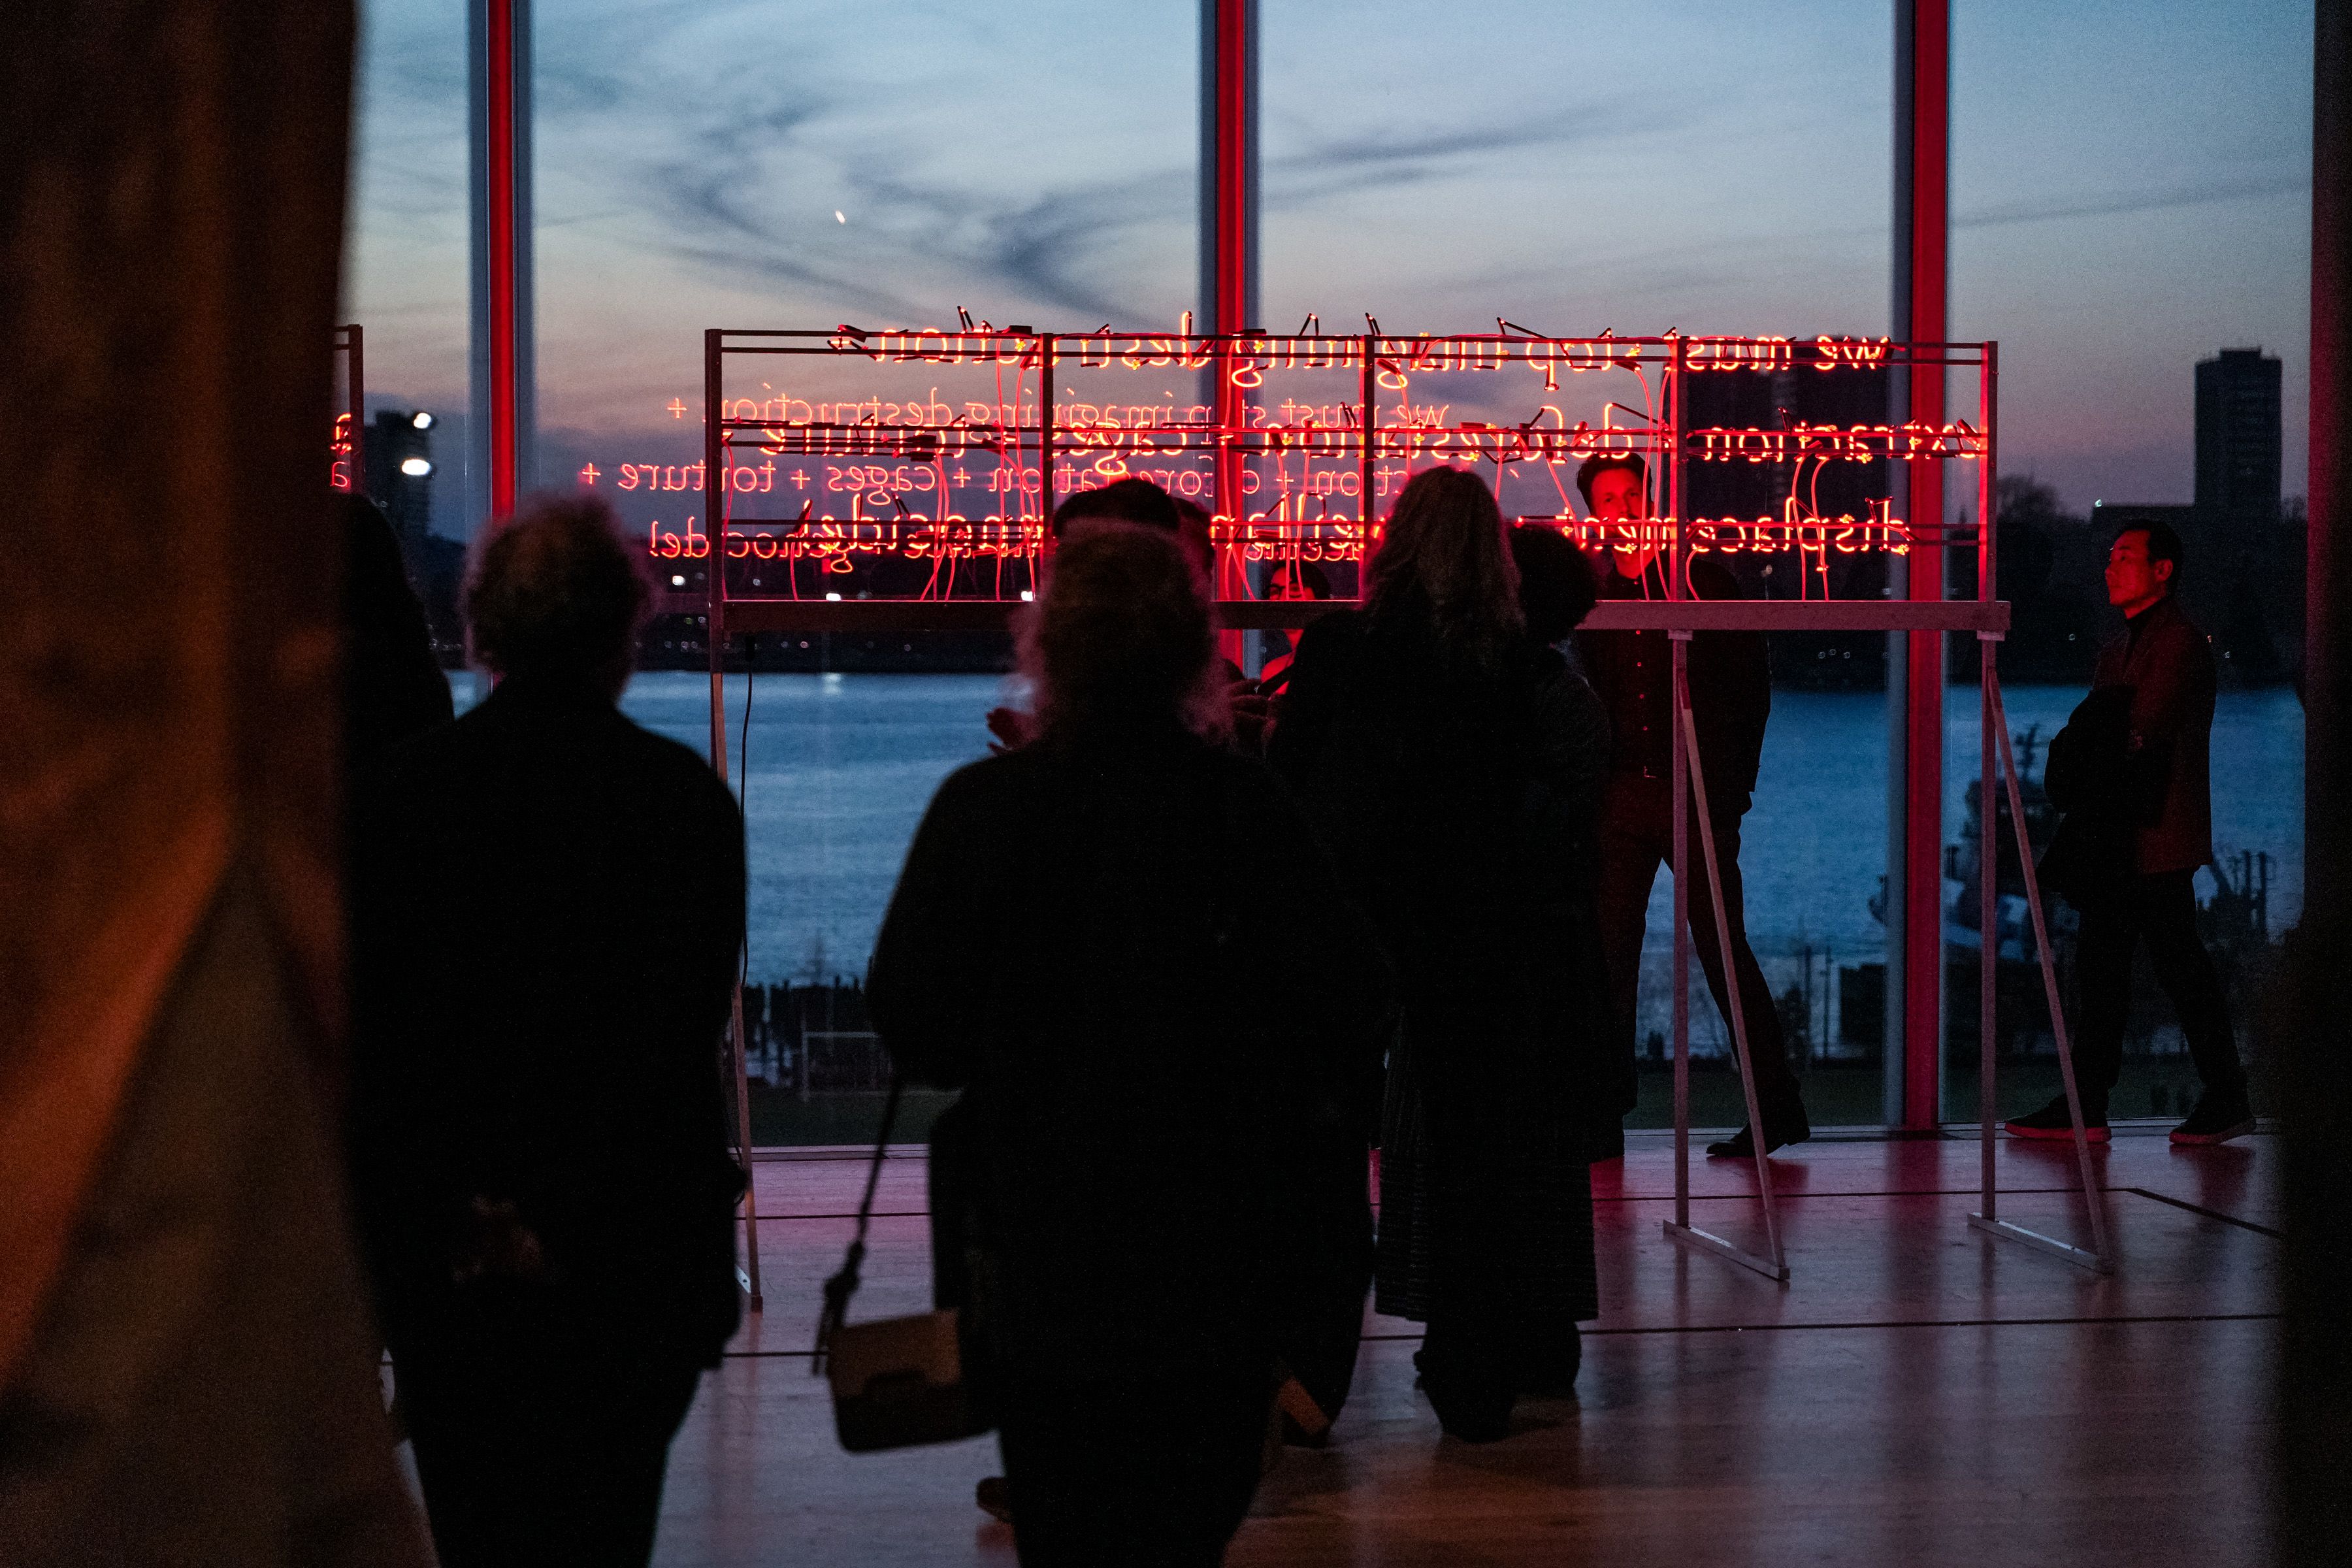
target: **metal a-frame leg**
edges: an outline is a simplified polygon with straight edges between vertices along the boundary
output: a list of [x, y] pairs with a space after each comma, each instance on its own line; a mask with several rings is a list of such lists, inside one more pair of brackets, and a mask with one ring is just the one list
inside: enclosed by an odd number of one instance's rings
[[[1992, 750], [1997, 747], [2021, 862], [2038, 956], [2070, 1113], [2080, 1182], [2094, 1242], [2087, 1251], [1998, 1217], [1994, 1162], [1996, 1132], [1994, 1039], [1989, 1027], [1980, 1040], [1981, 1208], [1969, 1216], [1970, 1227], [1996, 1238], [2015, 1242], [2104, 1275], [2114, 1272], [2101, 1190], [2094, 1173], [2079, 1092], [2005, 711], [1988, 643], [1981, 692], [1982, 718], [1986, 731], [1985, 784], [1990, 785]], [[1988, 890], [1997, 871], [1997, 843], [1992, 820], [1995, 804], [1989, 787], [1980, 789], [1979, 877]], [[1980, 917], [1979, 951], [1980, 984], [1990, 989], [1998, 958], [1998, 936], [1989, 911]], [[1979, 907], [1989, 910], [1992, 900], [1988, 891]]]
[[746, 1182], [743, 1202], [745, 1245], [744, 1263], [737, 1268], [739, 1286], [746, 1294], [750, 1310], [756, 1312], [763, 1310], [763, 1296], [761, 1289], [756, 1183], [750, 1129], [748, 1087], [748, 1042], [744, 1020], [742, 986], [740, 977], [733, 994], [729, 1049], [736, 1098], [738, 1143]]
[[[747, 1038], [744, 1021], [741, 973], [740, 969], [731, 1001], [730, 1023], [726, 1044], [727, 1064], [735, 1090], [737, 1146], [746, 1184], [743, 1200], [744, 1261], [737, 1267], [738, 1282], [753, 1311], [762, 1310], [755, 1173], [751, 1152], [748, 1092]], [[711, 756], [713, 768], [723, 784], [729, 777], [723, 672], [722, 612], [714, 591], [709, 637], [710, 660]], [[714, 550], [711, 572], [714, 582], [718, 579], [719, 556]]]
[[[1674, 633], [1672, 706], [1676, 732], [1675, 763], [1675, 984], [1676, 1074], [1676, 1218], [1663, 1225], [1665, 1235], [1676, 1244], [1708, 1252], [1785, 1284], [1790, 1276], [1777, 1220], [1777, 1209], [1736, 965], [1687, 684], [1688, 633]], [[1737, 1065], [1743, 1089], [1769, 1255], [1762, 1258], [1689, 1224], [1687, 1063], [1688, 1047], [1687, 981], [1686, 828], [1694, 817], [1698, 825], [1701, 852], [1715, 914]]]

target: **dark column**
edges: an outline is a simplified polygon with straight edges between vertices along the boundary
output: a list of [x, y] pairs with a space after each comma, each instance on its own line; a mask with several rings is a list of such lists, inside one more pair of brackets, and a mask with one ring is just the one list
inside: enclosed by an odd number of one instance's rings
[[2315, 4], [2305, 676], [2305, 906], [2291, 942], [2289, 1004], [2278, 1009], [2285, 1047], [2284, 1113], [2287, 1133], [2287, 1255], [2279, 1430], [2281, 1563], [2295, 1568], [2340, 1563], [2352, 1523], [2352, 1148], [2345, 1130], [2352, 1104], [2352, 1045], [2344, 1024], [2341, 977], [2352, 957], [2352, 834], [2346, 826], [2352, 770], [2344, 720], [2352, 709], [2352, 658], [2345, 606], [2352, 598], [2352, 0], [2318, 0]]
[[[1200, 331], [1230, 335], [1258, 325], [1258, 0], [1201, 0]], [[1223, 431], [1236, 432], [1246, 426], [1247, 393], [1234, 384], [1227, 364], [1213, 364], [1207, 402]], [[1238, 519], [1244, 514], [1240, 481], [1244, 458], [1221, 443], [1215, 458], [1213, 512]], [[1246, 597], [1245, 585], [1227, 578], [1234, 566], [1220, 551], [1216, 597]], [[1220, 652], [1238, 664], [1247, 657], [1244, 634], [1220, 635]]]
[[1256, 324], [1258, 282], [1257, 0], [1202, 0], [1201, 21], [1200, 295], [1202, 331], [1230, 334]]
[[467, 483], [469, 526], [511, 513], [519, 490], [535, 481], [534, 336], [530, 131], [531, 10], [530, 0], [469, 0], [469, 180], [471, 194], [471, 399]]
[[[1914, 1130], [1934, 1128], [1940, 1116], [1942, 1002], [1941, 831], [1944, 641], [1940, 633], [1890, 633], [1888, 678], [1889, 773], [1886, 1035], [1887, 1119]], [[1949, 0], [1895, 0], [1895, 167], [1892, 331], [1900, 341], [1938, 342], [1946, 340], [1948, 226]], [[1944, 596], [1942, 464], [1935, 462], [1891, 464], [1890, 491], [1920, 542], [1908, 557], [1890, 557], [1890, 591], [1896, 596], [1937, 601]], [[1889, 378], [1893, 418], [1942, 422], [1946, 373], [1939, 365], [1917, 367]]]
[[263, 1568], [419, 1568], [430, 1559], [386, 1438], [376, 1340], [354, 1268], [335, 1134], [343, 1005], [341, 540], [329, 490], [333, 336], [344, 231], [355, 18], [350, 0], [151, 0], [138, 6], [31, 0], [0, 6], [0, 461], [11, 481], [0, 543], [0, 1561], [14, 1568], [197, 1559]]

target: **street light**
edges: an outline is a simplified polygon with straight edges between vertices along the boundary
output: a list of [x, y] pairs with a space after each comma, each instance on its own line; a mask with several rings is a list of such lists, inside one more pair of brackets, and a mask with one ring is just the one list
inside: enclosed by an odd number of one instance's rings
[[430, 475], [435, 468], [430, 460], [421, 456], [412, 456], [404, 459], [400, 465], [400, 470], [404, 475], [420, 479]]
[[418, 410], [414, 415], [411, 420], [412, 427], [419, 431], [429, 430], [435, 423], [434, 416], [427, 411]]

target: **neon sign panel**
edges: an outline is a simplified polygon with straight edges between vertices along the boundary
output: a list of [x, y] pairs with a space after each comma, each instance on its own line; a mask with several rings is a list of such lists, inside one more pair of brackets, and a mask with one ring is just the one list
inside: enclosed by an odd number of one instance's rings
[[[1877, 337], [1540, 337], [1501, 323], [1494, 335], [1037, 333], [1024, 328], [709, 333], [703, 464], [619, 464], [617, 489], [692, 493], [721, 515], [725, 561], [810, 563], [820, 579], [885, 561], [927, 567], [911, 597], [996, 597], [1034, 583], [1054, 501], [1079, 489], [1139, 475], [1208, 511], [1222, 597], [1249, 597], [1247, 564], [1275, 560], [1360, 562], [1378, 536], [1377, 516], [1413, 470], [1443, 462], [1488, 472], [1508, 516], [1560, 528], [1589, 546], [1661, 547], [1694, 553], [1795, 556], [1802, 593], [1827, 593], [1826, 563], [1840, 557], [1975, 544], [1974, 529], [1915, 530], [1884, 500], [1824, 511], [1816, 502], [1824, 472], [1931, 462], [1988, 463], [1994, 448], [1989, 399], [1979, 420], [1863, 422], [1781, 417], [1773, 426], [1694, 423], [1688, 412], [1698, 377], [1885, 374], [1927, 363], [1985, 373], [1987, 344], [1906, 344]], [[1658, 519], [1612, 527], [1580, 515], [1570, 488], [1574, 467], [1597, 455], [1642, 456], [1652, 472]], [[1722, 465], [1770, 471], [1781, 500], [1754, 515], [1685, 515], [1685, 477]], [[713, 547], [699, 518], [646, 535], [656, 559], [709, 559]], [[761, 581], [767, 595], [803, 591], [798, 571]], [[1468, 416], [1500, 406], [1528, 411], [1516, 420]]]
[[332, 355], [334, 374], [339, 398], [330, 438], [329, 461], [329, 483], [333, 489], [344, 493], [362, 488], [362, 478], [357, 469], [359, 432], [363, 415], [363, 331], [360, 325], [338, 325], [333, 331]]

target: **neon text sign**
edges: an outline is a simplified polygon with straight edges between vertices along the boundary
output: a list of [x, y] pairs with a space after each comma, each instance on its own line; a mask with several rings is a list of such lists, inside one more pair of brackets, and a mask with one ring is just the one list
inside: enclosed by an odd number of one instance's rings
[[[1890, 422], [1790, 415], [1755, 424], [1694, 418], [1692, 408], [1755, 407], [1696, 393], [1744, 371], [1784, 402], [1817, 377], [1901, 374], [1921, 365], [1981, 369], [1984, 345], [1912, 344], [1854, 335], [1545, 337], [1501, 322], [1491, 335], [1348, 334], [1042, 333], [966, 323], [962, 328], [714, 334], [703, 463], [628, 462], [581, 473], [625, 493], [695, 493], [724, 518], [727, 560], [815, 562], [827, 575], [854, 570], [861, 560], [1038, 562], [1054, 503], [1078, 489], [1139, 476], [1207, 511], [1223, 595], [1235, 592], [1233, 568], [1276, 560], [1359, 562], [1378, 538], [1378, 518], [1412, 472], [1444, 462], [1482, 473], [1510, 516], [1566, 528], [1587, 543], [1604, 542], [1571, 489], [1577, 468], [1594, 458], [1640, 458], [1652, 477], [1656, 531], [1668, 549], [1737, 556], [1790, 555], [1819, 577], [1836, 558], [1967, 544], [1958, 531], [1923, 540], [1875, 496], [1906, 493], [1897, 478], [1919, 463], [1989, 463], [1994, 446], [1990, 416]], [[1778, 494], [1761, 510], [1748, 488], [1705, 492], [1740, 500], [1686, 505], [1684, 488], [1731, 464]], [[655, 530], [647, 547], [661, 559], [709, 553], [701, 533]], [[1877, 394], [1857, 382], [1828, 405], [1867, 412]], [[1874, 479], [1824, 483], [1830, 469]]]

